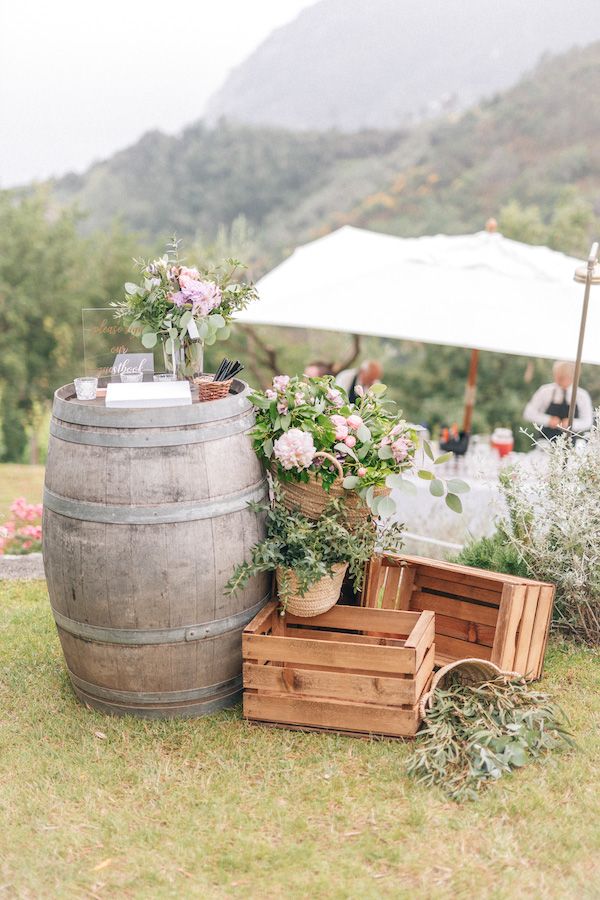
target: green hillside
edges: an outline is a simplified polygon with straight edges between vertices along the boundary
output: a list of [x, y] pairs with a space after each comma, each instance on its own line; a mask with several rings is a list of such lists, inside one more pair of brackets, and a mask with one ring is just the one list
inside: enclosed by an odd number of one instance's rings
[[405, 235], [478, 230], [489, 215], [504, 213], [505, 231], [526, 240], [544, 241], [562, 249], [580, 251], [594, 231], [593, 213], [600, 212], [600, 107], [593, 101], [592, 87], [600, 80], [600, 42], [555, 58], [548, 59], [515, 87], [458, 116], [407, 132], [368, 131], [347, 135], [331, 132], [288, 132], [278, 129], [196, 123], [176, 138], [154, 132], [81, 176], [67, 176], [53, 186], [60, 202], [75, 201], [87, 215], [87, 228], [104, 227], [118, 215], [125, 226], [159, 240], [174, 230], [185, 238], [200, 235], [209, 242], [243, 216], [260, 271], [298, 244], [347, 222]]

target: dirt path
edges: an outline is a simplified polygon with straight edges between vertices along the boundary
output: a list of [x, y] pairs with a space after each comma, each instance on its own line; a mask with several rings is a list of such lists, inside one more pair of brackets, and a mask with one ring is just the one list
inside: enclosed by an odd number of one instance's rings
[[33, 553], [20, 556], [8, 555], [0, 555], [0, 580], [19, 579], [33, 580], [36, 579], [45, 579], [41, 553]]

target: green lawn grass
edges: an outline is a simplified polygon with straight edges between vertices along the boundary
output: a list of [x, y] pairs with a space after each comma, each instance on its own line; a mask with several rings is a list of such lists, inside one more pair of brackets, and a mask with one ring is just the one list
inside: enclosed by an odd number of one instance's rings
[[10, 505], [15, 498], [24, 496], [29, 503], [41, 503], [44, 475], [44, 467], [19, 464], [6, 463], [8, 464], [0, 464], [0, 525], [8, 515]]
[[409, 745], [264, 729], [242, 722], [239, 708], [202, 719], [161, 722], [108, 718], [78, 704], [69, 686], [43, 582], [0, 582], [0, 888], [10, 897], [209, 897], [312, 898], [447, 897], [534, 898], [597, 897], [600, 883], [600, 657], [591, 652], [552, 646], [543, 685], [569, 711], [579, 748], [551, 757], [495, 784], [474, 803], [459, 807], [405, 777]]

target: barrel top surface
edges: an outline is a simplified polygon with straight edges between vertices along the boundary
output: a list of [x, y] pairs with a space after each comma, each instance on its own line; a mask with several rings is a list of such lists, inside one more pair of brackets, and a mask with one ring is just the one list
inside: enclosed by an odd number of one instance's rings
[[222, 399], [199, 403], [194, 391], [192, 395], [192, 405], [182, 406], [156, 406], [141, 408], [106, 408], [104, 397], [93, 400], [77, 400], [73, 383], [62, 386], [54, 393], [53, 415], [56, 419], [75, 424], [111, 428], [158, 428], [168, 426], [181, 426], [202, 424], [238, 416], [253, 409], [248, 396], [251, 390], [246, 383], [238, 379], [234, 379], [228, 396]]

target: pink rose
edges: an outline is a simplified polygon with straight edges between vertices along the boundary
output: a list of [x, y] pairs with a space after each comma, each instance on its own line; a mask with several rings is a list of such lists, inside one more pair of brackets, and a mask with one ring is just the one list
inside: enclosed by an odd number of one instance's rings
[[351, 429], [356, 430], [363, 424], [363, 420], [358, 414], [353, 414], [347, 417], [346, 421], [348, 425]]
[[346, 418], [338, 414], [335, 414], [330, 417], [332, 422], [336, 427], [341, 426], [346, 426]]
[[344, 440], [344, 442], [349, 448], [353, 448], [356, 444], [356, 437], [352, 435], [348, 435]]
[[364, 477], [366, 475], [367, 471], [365, 467], [359, 467], [357, 471], [357, 475], [360, 477]]

